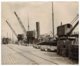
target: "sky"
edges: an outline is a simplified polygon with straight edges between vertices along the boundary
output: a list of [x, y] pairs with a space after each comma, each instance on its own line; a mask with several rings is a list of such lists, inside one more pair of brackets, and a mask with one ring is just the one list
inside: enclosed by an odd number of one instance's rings
[[[15, 39], [15, 36], [9, 27], [6, 22], [6, 20], [10, 23], [12, 27], [15, 31], [17, 34], [24, 33], [22, 28], [19, 23], [15, 15], [14, 16], [14, 11], [16, 11], [16, 12], [20, 18], [23, 24], [26, 29], [27, 32], [28, 28], [28, 18], [29, 20], [30, 30], [36, 30], [36, 22], [39, 22], [40, 24], [40, 32], [41, 36], [43, 34], [51, 34], [52, 32], [52, 3], [50, 2], [2, 2], [1, 5], [1, 20], [2, 18], [1, 23], [1, 27], [2, 25], [1, 29], [2, 37], [14, 37]], [[53, 6], [54, 18], [54, 28], [55, 36], [57, 32], [57, 28], [61, 23], [62, 21], [62, 24], [70, 23], [73, 19], [78, 13], [79, 9], [78, 11], [79, 7], [78, 8], [79, 3], [75, 1], [71, 1], [73, 2], [53, 2]], [[79, 31], [78, 26], [75, 30], [75, 31]]]

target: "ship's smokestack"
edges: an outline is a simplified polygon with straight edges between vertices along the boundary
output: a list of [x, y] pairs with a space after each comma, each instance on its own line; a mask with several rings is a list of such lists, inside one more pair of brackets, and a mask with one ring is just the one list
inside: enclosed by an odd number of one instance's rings
[[40, 34], [40, 26], [39, 22], [36, 22], [36, 26], [37, 36], [37, 40], [39, 38]]

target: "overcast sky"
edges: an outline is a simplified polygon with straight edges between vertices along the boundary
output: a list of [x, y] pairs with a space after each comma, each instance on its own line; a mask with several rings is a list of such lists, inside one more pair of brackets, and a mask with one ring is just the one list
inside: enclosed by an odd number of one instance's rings
[[[14, 11], [16, 11], [21, 20], [23, 24], [27, 31], [28, 29], [28, 16], [29, 18], [30, 30], [36, 30], [36, 24], [34, 23], [39, 22], [40, 22], [40, 34], [46, 34], [44, 33], [50, 34], [52, 31], [52, 3], [50, 2], [2, 2], [2, 21], [1, 19], [2, 27], [2, 36], [6, 36], [11, 37], [12, 35], [12, 33], [14, 37], [14, 35], [9, 27], [8, 26], [5, 21], [5, 20], [9, 20], [8, 21], [11, 25], [17, 34], [22, 33], [23, 33], [23, 30], [20, 25], [15, 15], [14, 16]], [[54, 7], [53, 5], [54, 9], [53, 7], [54, 15], [55, 33], [56, 35], [56, 27], [60, 25], [62, 21], [62, 24], [70, 23], [74, 17], [78, 14], [78, 2], [74, 2], [76, 1], [72, 2], [54, 2]]]

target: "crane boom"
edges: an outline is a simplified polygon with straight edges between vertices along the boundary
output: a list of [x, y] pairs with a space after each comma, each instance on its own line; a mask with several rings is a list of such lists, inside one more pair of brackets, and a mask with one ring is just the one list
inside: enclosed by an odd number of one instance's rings
[[79, 23], [79, 21], [77, 21], [77, 22], [67, 35], [70, 35]]
[[26, 34], [26, 30], [20, 19], [15, 11], [14, 12], [14, 13], [17, 18], [19, 22], [19, 23], [23, 29], [23, 30]]
[[6, 22], [12, 31], [17, 38], [17, 34], [16, 33], [7, 20], [6, 21]]
[[77, 15], [71, 22], [72, 25], [79, 17], [78, 13]]

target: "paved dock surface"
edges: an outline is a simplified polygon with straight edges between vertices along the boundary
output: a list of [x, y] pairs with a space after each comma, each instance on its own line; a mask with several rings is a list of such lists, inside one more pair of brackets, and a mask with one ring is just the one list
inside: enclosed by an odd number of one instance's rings
[[50, 65], [54, 64], [58, 65], [63, 64], [76, 64], [76, 62], [74, 62], [66, 57], [62, 57], [56, 54], [56, 52], [50, 52], [40, 51], [40, 49], [36, 49], [31, 46], [25, 46], [13, 44], [9, 44], [5, 45], [3, 43], [1, 48], [2, 50], [2, 55], [1, 53], [2, 57], [2, 64], [4, 65], [8, 64], [6, 65], [10, 64], [14, 64], [27, 65], [33, 65], [31, 64], [35, 65], [34, 64], [40, 65], [45, 64], [45, 65], [49, 64]]

